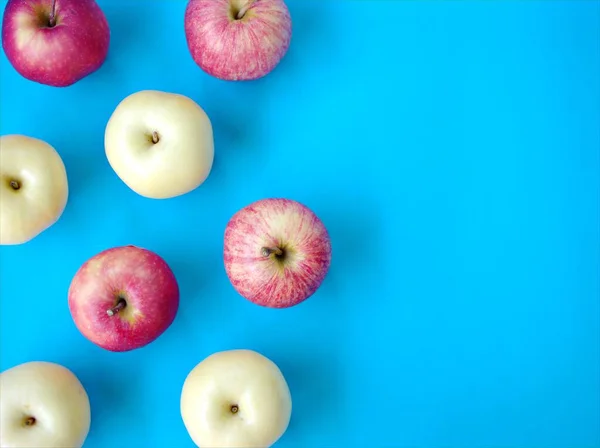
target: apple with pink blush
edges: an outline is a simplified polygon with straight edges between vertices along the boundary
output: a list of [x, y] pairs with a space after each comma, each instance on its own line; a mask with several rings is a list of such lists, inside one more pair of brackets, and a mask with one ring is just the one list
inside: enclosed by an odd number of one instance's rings
[[288, 308], [302, 303], [314, 294], [321, 285], [330, 267], [332, 250], [329, 234], [324, 224], [310, 208], [296, 201], [282, 198], [270, 198], [257, 201], [244, 207], [234, 214], [226, 226], [224, 240], [224, 262], [226, 273], [235, 290], [242, 296], [253, 303], [270, 308]]
[[96, 71], [102, 66], [107, 57], [110, 41], [110, 29], [105, 15], [95, 0], [7, 0], [2, 23], [2, 45], [8, 60], [17, 72], [26, 79], [42, 84], [57, 87], [68, 87]]
[[278, 65], [289, 49], [292, 32], [292, 23], [289, 11], [283, 0], [189, 0], [185, 11], [184, 26], [188, 48], [195, 63], [206, 73], [222, 80], [235, 81], [253, 80], [266, 76]]
[[71, 282], [68, 292], [68, 306], [76, 327], [89, 340], [100, 347], [113, 352], [122, 352], [140, 348], [154, 341], [167, 330], [174, 320], [178, 311], [180, 296], [178, 283], [173, 272], [164, 259], [157, 254], [147, 249], [129, 245], [111, 248], [94, 255], [79, 268]]

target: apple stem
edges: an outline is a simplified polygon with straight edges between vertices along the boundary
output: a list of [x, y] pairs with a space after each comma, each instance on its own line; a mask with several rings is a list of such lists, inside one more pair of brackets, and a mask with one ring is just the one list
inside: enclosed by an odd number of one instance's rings
[[9, 184], [11, 185], [9, 186], [15, 190], [19, 190], [20, 189], [20, 185], [18, 181], [15, 180], [11, 180]]
[[119, 299], [119, 300], [115, 306], [107, 311], [108, 316], [113, 316], [126, 307], [126, 301], [123, 299]]
[[152, 141], [154, 144], [158, 143], [159, 140], [159, 136], [157, 132], [155, 130], [152, 134]]
[[252, 5], [252, 3], [255, 3], [251, 0], [249, 0], [238, 12], [236, 15], [236, 20], [241, 20]]
[[283, 252], [280, 248], [276, 247], [274, 248], [266, 247], [261, 248], [261, 252], [264, 257], [268, 257], [272, 254], [279, 256], [283, 254]]
[[50, 15], [49, 13], [48, 23], [49, 27], [54, 27], [56, 24], [55, 10], [56, 4], [56, 0], [53, 0]]
[[32, 426], [36, 423], [36, 419], [33, 417], [27, 417], [29, 418], [25, 419], [24, 424], [26, 426]]

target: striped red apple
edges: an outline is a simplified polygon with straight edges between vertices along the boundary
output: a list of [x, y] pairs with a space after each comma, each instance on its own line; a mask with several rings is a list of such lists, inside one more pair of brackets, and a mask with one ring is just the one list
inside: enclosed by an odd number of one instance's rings
[[221, 79], [232, 81], [254, 80], [265, 76], [275, 68], [286, 54], [290, 45], [292, 30], [291, 16], [287, 7], [283, 0], [190, 0], [185, 11], [184, 27], [188, 48], [195, 63], [208, 74]]
[[257, 201], [236, 212], [226, 226], [224, 240], [224, 262], [226, 273], [235, 290], [246, 299], [261, 306], [273, 308], [286, 308], [298, 305], [313, 295], [323, 282], [330, 267], [332, 251], [330, 237], [324, 224], [315, 213], [306, 206], [296, 201], [283, 198], [270, 198]]

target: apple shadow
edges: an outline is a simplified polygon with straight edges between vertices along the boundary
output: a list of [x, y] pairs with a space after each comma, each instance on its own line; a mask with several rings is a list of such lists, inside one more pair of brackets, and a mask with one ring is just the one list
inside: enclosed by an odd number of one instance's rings
[[[340, 285], [344, 285], [346, 291], [349, 283], [361, 283], [375, 281], [375, 274], [381, 269], [384, 253], [381, 238], [381, 216], [376, 204], [366, 198], [359, 198], [339, 192], [330, 192], [327, 198], [321, 198], [310, 201], [306, 204], [314, 210], [326, 227], [330, 236], [332, 248], [332, 258], [329, 271], [319, 291], [325, 297], [334, 297], [336, 302], [341, 299]], [[318, 207], [312, 207], [311, 203], [318, 204]]]
[[345, 405], [345, 395], [341, 389], [341, 366], [336, 356], [337, 347], [333, 346], [318, 351], [302, 352], [295, 352], [293, 357], [284, 357], [276, 362], [287, 381], [292, 397], [292, 415], [288, 429], [281, 440], [293, 440], [310, 429], [322, 432], [337, 430], [336, 416], [346, 414], [342, 409]]
[[300, 2], [289, 2], [288, 7], [292, 21], [292, 37], [288, 51], [277, 67], [266, 77], [255, 82], [267, 90], [272, 78], [279, 77], [283, 79], [296, 79], [300, 73], [313, 71], [315, 66], [328, 66], [330, 59], [330, 54], [336, 51], [340, 42], [336, 33], [335, 22], [330, 19], [335, 15], [336, 4], [319, 0], [305, 0]]
[[[221, 300], [214, 300], [218, 295], [218, 288], [222, 281], [221, 276], [225, 275], [222, 263], [221, 252], [202, 248], [192, 248], [186, 253], [185, 248], [177, 249], [173, 248], [160, 250], [158, 247], [159, 252], [165, 259], [175, 274], [180, 290], [180, 303], [176, 318], [177, 330], [165, 334], [165, 340], [195, 333], [198, 325], [198, 318], [201, 317], [203, 321], [210, 321], [226, 304]], [[202, 256], [196, 255], [201, 252]]]
[[69, 201], [73, 200], [77, 201], [81, 198], [85, 198], [88, 187], [94, 187], [98, 185], [97, 179], [109, 172], [102, 169], [103, 165], [109, 168], [107, 161], [105, 160], [103, 151], [94, 151], [86, 154], [81, 152], [69, 151], [67, 152], [61, 152], [61, 156], [65, 165], [69, 187]]
[[203, 92], [191, 92], [187, 95], [198, 103], [205, 111], [210, 118], [213, 130], [215, 150], [213, 165], [207, 184], [226, 175], [228, 169], [231, 165], [230, 160], [238, 158], [240, 154], [244, 153], [251, 149], [253, 161], [260, 160], [260, 137], [263, 132], [262, 127], [262, 105], [265, 99], [262, 93], [251, 86], [251, 83], [222, 81], [206, 77], [207, 85]]
[[[124, 55], [129, 55], [136, 51], [139, 46], [139, 39], [142, 34], [143, 27], [151, 20], [152, 10], [147, 4], [144, 8], [137, 7], [136, 2], [131, 0], [127, 0], [119, 2], [110, 2], [100, 5], [106, 17], [110, 30], [110, 44], [108, 54], [105, 62], [99, 70], [99, 75], [107, 71], [107, 76], [112, 76], [119, 65], [118, 61], [124, 57]], [[135, 9], [135, 17], [131, 15]]]
[[[135, 381], [127, 381], [127, 394], [123, 393], [123, 378], [135, 378], [136, 373], [123, 371], [123, 365], [111, 355], [124, 355], [105, 352], [101, 349], [93, 347], [98, 353], [91, 352], [91, 355], [87, 353], [68, 360], [59, 360], [58, 362], [66, 366], [75, 374], [82, 384], [88, 395], [92, 412], [92, 419], [89, 436], [91, 438], [98, 433], [103, 433], [122, 424], [118, 416], [139, 414], [139, 410], [136, 406], [135, 401], [129, 400], [128, 397], [140, 395], [142, 384]], [[94, 357], [96, 362], [91, 362], [90, 357]], [[113, 361], [108, 361], [107, 357], [113, 357]]]

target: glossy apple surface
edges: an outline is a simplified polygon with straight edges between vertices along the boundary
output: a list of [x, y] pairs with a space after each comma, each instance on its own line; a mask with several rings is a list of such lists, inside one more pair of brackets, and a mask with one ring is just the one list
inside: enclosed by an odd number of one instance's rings
[[2, 23], [2, 45], [8, 60], [18, 73], [27, 79], [38, 83], [56, 87], [66, 87], [75, 83], [99, 69], [107, 58], [110, 41], [110, 29], [104, 13], [94, 0], [7, 0]]
[[109, 119], [105, 132], [105, 153], [111, 166], [120, 179], [134, 191], [143, 196], [156, 199], [170, 198], [188, 193], [200, 186], [207, 178], [212, 168], [214, 156], [214, 144], [212, 124], [208, 116], [200, 106], [188, 97], [179, 94], [150, 90], [145, 90], [131, 94], [120, 102]]
[[179, 287], [174, 274], [166, 262], [157, 254], [149, 250], [133, 246], [122, 246], [105, 250], [86, 261], [79, 269], [72, 280], [68, 293], [68, 304], [73, 319], [80, 332], [93, 343], [109, 351], [122, 352], [140, 348], [152, 342], [165, 332], [175, 319], [179, 304]]
[[208, 74], [221, 79], [231, 81], [253, 80], [266, 76], [278, 65], [289, 49], [292, 32], [292, 23], [289, 11], [283, 0], [190, 0], [185, 11], [184, 28], [188, 48], [195, 63]]
[[194, 443], [199, 447], [224, 448], [244, 448], [271, 447], [285, 432], [290, 422], [292, 409], [292, 399], [288, 385], [281, 371], [275, 363], [261, 354], [251, 350], [229, 350], [212, 354], [199, 363], [188, 375], [183, 385], [180, 402], [181, 414], [184, 424]]
[[61, 157], [51, 145], [39, 139], [21, 135], [5, 135], [0, 138], [0, 245], [16, 245], [28, 242], [57, 222], [65, 210], [69, 193], [66, 169]]
[[88, 395], [77, 377], [68, 369], [56, 363], [34, 361], [24, 363], [3, 371], [0, 375], [0, 447], [5, 448], [47, 448], [82, 447], [88, 435], [91, 423], [91, 411]]
[[331, 244], [328, 232], [322, 221], [306, 206], [296, 201], [282, 198], [270, 198], [257, 201], [236, 212], [226, 226], [224, 240], [224, 263], [227, 276], [238, 293], [255, 304], [273, 308], [287, 308], [303, 302], [315, 293], [322, 283], [329, 269], [331, 261]]

